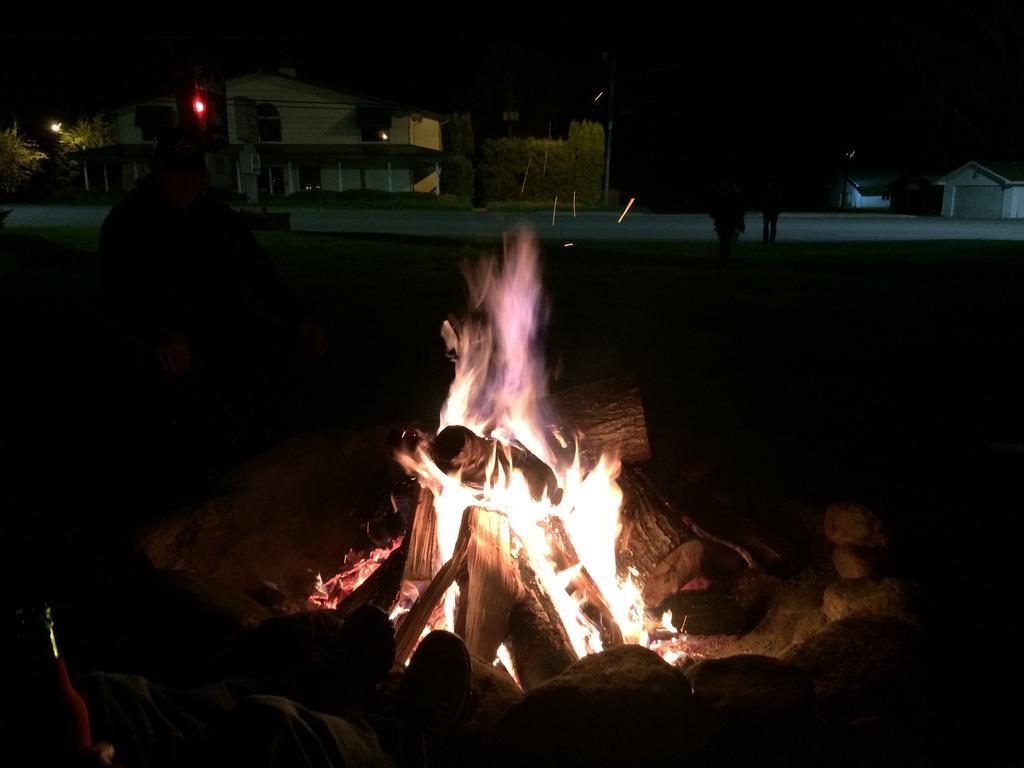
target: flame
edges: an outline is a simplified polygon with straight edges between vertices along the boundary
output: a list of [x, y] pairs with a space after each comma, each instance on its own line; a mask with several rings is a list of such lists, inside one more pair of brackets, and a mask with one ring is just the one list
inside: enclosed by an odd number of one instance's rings
[[[456, 327], [446, 321], [440, 330], [456, 371], [440, 416], [438, 432], [450, 426], [461, 426], [495, 442], [487, 465], [482, 489], [466, 485], [457, 471], [447, 475], [436, 464], [424, 446], [397, 456], [400, 463], [434, 493], [439, 547], [443, 560], [453, 553], [464, 508], [475, 504], [506, 514], [518, 546], [554, 603], [578, 656], [603, 649], [601, 627], [586, 613], [586, 595], [569, 592], [584, 568], [606, 601], [626, 642], [641, 642], [643, 617], [642, 595], [633, 574], [619, 575], [615, 557], [622, 493], [616, 481], [621, 466], [615, 455], [602, 456], [594, 468], [584, 468], [580, 454], [553, 425], [558, 421], [540, 405], [546, 393], [546, 374], [539, 338], [548, 315], [541, 289], [537, 244], [533, 235], [525, 231], [505, 240], [504, 259], [484, 258], [476, 268], [464, 270], [469, 291], [470, 315]], [[524, 448], [551, 469], [560, 493], [556, 502], [545, 488], [536, 499], [521, 467], [516, 466], [511, 448]], [[556, 520], [567, 533], [579, 561], [567, 567], [558, 567], [548, 539]], [[455, 589], [446, 596], [446, 614], [453, 615]]]
[[373, 549], [367, 557], [325, 581], [317, 574], [313, 592], [309, 597], [309, 601], [320, 608], [333, 609], [372, 575], [391, 554], [401, 546], [404, 537], [399, 536], [387, 547]]
[[[615, 558], [623, 493], [616, 481], [621, 467], [613, 446], [592, 465], [585, 465], [575, 438], [562, 432], [557, 418], [544, 407], [547, 378], [539, 339], [548, 315], [541, 288], [537, 243], [532, 233], [522, 231], [506, 240], [503, 260], [491, 257], [464, 271], [469, 291], [469, 315], [459, 323], [444, 322], [440, 331], [454, 365], [454, 377], [440, 414], [438, 433], [448, 427], [463, 427], [492, 442], [481, 479], [472, 484], [463, 481], [460, 468], [447, 472], [438, 466], [425, 443], [398, 452], [395, 459], [434, 495], [438, 547], [442, 562], [452, 558], [465, 509], [473, 505], [505, 514], [513, 534], [513, 556], [524, 557], [554, 606], [577, 656], [601, 651], [612, 634], [603, 619], [609, 612], [625, 643], [641, 643], [672, 663], [686, 655], [685, 635], [680, 635], [667, 611], [660, 622], [646, 614], [636, 571], [621, 573]], [[402, 543], [400, 538], [388, 550], [376, 550], [370, 557], [327, 582], [319, 581], [311, 602], [333, 608]], [[435, 628], [453, 628], [458, 586], [454, 583], [422, 632]], [[555, 484], [532, 489], [521, 461], [524, 449], [550, 470]], [[405, 582], [390, 615], [399, 621], [419, 597], [418, 585]], [[502, 665], [515, 675], [509, 650], [501, 645], [498, 656]]]

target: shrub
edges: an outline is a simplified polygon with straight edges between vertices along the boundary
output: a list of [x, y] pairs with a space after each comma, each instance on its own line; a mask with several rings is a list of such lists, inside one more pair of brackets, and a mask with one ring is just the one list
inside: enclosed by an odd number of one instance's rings
[[467, 157], [459, 155], [450, 155], [442, 162], [441, 189], [447, 194], [459, 197], [468, 198], [472, 197], [474, 189], [474, 170], [472, 161]]
[[603, 168], [604, 128], [599, 124], [587, 122], [582, 123], [572, 122], [567, 140], [555, 140], [528, 138], [504, 138], [485, 141], [482, 148], [481, 170], [484, 194], [488, 201], [550, 201], [557, 195], [560, 199], [568, 201], [575, 191], [578, 204], [593, 205], [600, 201]]

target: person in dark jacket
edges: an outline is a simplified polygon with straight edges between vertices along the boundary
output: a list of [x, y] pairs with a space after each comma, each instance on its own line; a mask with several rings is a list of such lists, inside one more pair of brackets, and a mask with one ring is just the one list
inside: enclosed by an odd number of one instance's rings
[[237, 213], [204, 193], [205, 153], [198, 135], [186, 128], [161, 130], [153, 149], [153, 173], [110, 212], [101, 229], [100, 273], [103, 296], [119, 334], [120, 348], [128, 353], [137, 376], [136, 389], [144, 411], [154, 406], [196, 450], [208, 452], [207, 462], [224, 464], [248, 432], [258, 431], [276, 418], [275, 407], [290, 394], [296, 373], [307, 362], [324, 355], [328, 340], [318, 325], [312, 322]]
[[774, 181], [770, 181], [765, 186], [762, 199], [763, 229], [763, 242], [768, 243], [774, 243], [776, 239], [778, 218], [782, 207], [780, 187]]
[[745, 230], [744, 213], [740, 192], [735, 180], [731, 177], [725, 177], [720, 182], [713, 197], [710, 212], [719, 241], [719, 254], [722, 261], [730, 258], [732, 245], [738, 238], [740, 233]]

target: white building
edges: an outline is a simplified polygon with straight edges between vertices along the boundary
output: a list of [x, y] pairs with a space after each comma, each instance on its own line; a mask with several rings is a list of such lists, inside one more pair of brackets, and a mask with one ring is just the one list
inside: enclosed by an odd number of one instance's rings
[[944, 185], [942, 215], [951, 217], [996, 219], [1001, 218], [1024, 218], [1024, 162], [979, 162], [971, 161], [941, 178], [938, 183]]
[[893, 185], [901, 178], [897, 171], [852, 171], [836, 178], [831, 184], [829, 193], [830, 205], [836, 208], [863, 209], [888, 209], [892, 207], [892, 199]]
[[[417, 191], [440, 194], [441, 115], [300, 80], [288, 71], [273, 73], [256, 73], [226, 80], [228, 147], [207, 154], [211, 185], [245, 193], [250, 200], [305, 191], [379, 190], [393, 192]], [[118, 145], [81, 152], [75, 156], [84, 163], [86, 188], [130, 189], [147, 173], [152, 140], [158, 128], [178, 124], [176, 95], [169, 95], [112, 110], [121, 136]]]

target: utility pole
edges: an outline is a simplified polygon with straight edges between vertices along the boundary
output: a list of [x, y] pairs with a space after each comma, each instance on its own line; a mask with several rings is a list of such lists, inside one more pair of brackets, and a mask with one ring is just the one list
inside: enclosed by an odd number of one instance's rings
[[610, 171], [611, 158], [614, 105], [615, 81], [615, 74], [616, 62], [614, 57], [611, 57], [610, 74], [606, 142], [604, 176], [604, 205], [609, 206]]

